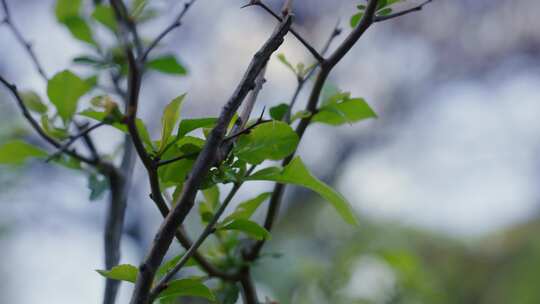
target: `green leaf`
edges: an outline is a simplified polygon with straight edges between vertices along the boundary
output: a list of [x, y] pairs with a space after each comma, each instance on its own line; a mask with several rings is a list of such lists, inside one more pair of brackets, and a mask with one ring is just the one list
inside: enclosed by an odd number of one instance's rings
[[90, 55], [83, 55], [73, 58], [72, 62], [81, 65], [88, 65], [98, 67], [103, 67], [107, 66], [107, 63], [102, 60], [101, 58]]
[[92, 45], [97, 45], [93, 38], [92, 33], [90, 28], [86, 22], [80, 15], [82, 0], [58, 0], [56, 5], [55, 10], [56, 17], [58, 21], [66, 26], [73, 36], [77, 39], [88, 43]]
[[292, 184], [302, 186], [315, 191], [333, 205], [336, 210], [347, 223], [354, 225], [358, 225], [358, 220], [352, 208], [343, 196], [321, 181], [311, 174], [305, 165], [299, 157], [295, 157], [283, 170], [274, 167], [263, 169], [246, 178], [246, 180], [259, 180], [274, 181], [280, 183]]
[[244, 233], [250, 237], [257, 240], [270, 239], [270, 233], [266, 229], [262, 227], [258, 224], [252, 221], [245, 219], [236, 219], [224, 224], [217, 227], [218, 230], [232, 230], [239, 231]]
[[125, 133], [128, 133], [127, 126], [118, 120], [112, 115], [111, 115], [105, 111], [97, 111], [90, 109], [86, 109], [86, 110], [79, 112], [78, 115], [79, 115], [96, 120], [102, 122], [106, 123]]
[[371, 108], [362, 98], [357, 98], [353, 99], [348, 99], [342, 102], [328, 104], [320, 108], [318, 112], [313, 116], [312, 121], [332, 125], [341, 125], [347, 123], [351, 123], [370, 118], [376, 118], [377, 116], [375, 112]]
[[152, 151], [154, 150], [154, 146], [146, 126], [143, 120], [139, 118], [137, 118], [135, 122], [138, 132], [145, 146], [145, 147], [148, 151]]
[[235, 220], [240, 219], [249, 219], [255, 212], [264, 201], [271, 197], [272, 193], [271, 192], [267, 192], [261, 194], [254, 198], [244, 202], [238, 205], [234, 212], [225, 218], [222, 222], [225, 223]]
[[162, 119], [162, 127], [161, 140], [159, 150], [160, 154], [167, 145], [172, 134], [175, 126], [178, 120], [180, 115], [180, 111], [182, 103], [185, 98], [186, 94], [182, 94], [184, 95], [179, 96], [171, 101], [165, 108], [163, 112]]
[[109, 183], [107, 179], [100, 175], [92, 174], [91, 174], [88, 179], [88, 188], [90, 189], [90, 193], [89, 197], [90, 201], [93, 201], [101, 199], [109, 187]]
[[75, 16], [79, 16], [79, 13], [81, 8], [82, 0], [58, 0], [56, 4], [55, 11], [56, 17], [59, 22], [63, 22], [71, 17]]
[[134, 283], [136, 282], [138, 271], [137, 267], [129, 264], [124, 264], [113, 267], [111, 270], [96, 270], [98, 273], [107, 278]]
[[69, 136], [69, 132], [64, 128], [59, 128], [53, 125], [53, 123], [52, 123], [47, 115], [42, 115], [41, 118], [41, 126], [44, 132], [51, 137], [63, 140], [67, 139]]
[[73, 36], [75, 38], [79, 40], [87, 43], [91, 45], [96, 46], [97, 44], [94, 39], [92, 33], [91, 29], [87, 23], [84, 19], [78, 16], [74, 16], [69, 18], [62, 22], [68, 29]]
[[350, 20], [350, 25], [352, 28], [356, 28], [356, 27], [360, 22], [363, 17], [364, 13], [362, 12], [360, 12], [353, 15]]
[[181, 120], [178, 131], [177, 138], [179, 138], [183, 137], [190, 132], [200, 128], [210, 128], [214, 126], [217, 121], [217, 118], [197, 118], [195, 119], [185, 119]]
[[92, 13], [92, 17], [97, 21], [106, 27], [113, 32], [116, 32], [117, 28], [117, 24], [114, 12], [111, 6], [109, 5], [97, 5], [95, 8], [94, 12]]
[[76, 111], [79, 99], [85, 94], [87, 93], [90, 88], [87, 82], [68, 70], [61, 71], [55, 75], [48, 81], [47, 90], [48, 97], [55, 106], [59, 115], [65, 123], [69, 122]]
[[205, 298], [211, 301], [215, 301], [215, 297], [211, 290], [198, 279], [181, 279], [172, 281], [167, 285], [168, 287], [159, 294], [157, 298], [159, 299], [171, 297], [189, 296]]
[[208, 223], [212, 218], [220, 205], [220, 193], [218, 185], [214, 185], [202, 191], [205, 200], [200, 202], [199, 207], [199, 212], [201, 219], [204, 223]]
[[0, 148], [0, 164], [6, 164], [19, 165], [24, 163], [27, 159], [32, 158], [45, 158], [48, 154], [43, 150], [20, 140], [14, 140], [3, 144]]
[[25, 106], [30, 110], [37, 113], [42, 114], [46, 113], [48, 109], [47, 105], [42, 102], [41, 98], [38, 94], [33, 91], [23, 91], [19, 93], [21, 97]]
[[[193, 158], [186, 158], [174, 162], [165, 166], [161, 166], [158, 170], [158, 173], [160, 180], [164, 187], [168, 187], [178, 185], [184, 182], [189, 172], [190, 172], [195, 161]], [[170, 159], [173, 157], [163, 157], [164, 160]]]
[[165, 55], [160, 57], [152, 59], [153, 60], [148, 61], [147, 66], [149, 68], [163, 73], [175, 75], [186, 75], [187, 71], [185, 67], [178, 62], [177, 58], [173, 55]]
[[187, 154], [192, 154], [200, 151], [203, 147], [205, 143], [206, 142], [202, 139], [197, 137], [189, 136], [185, 136], [176, 142], [176, 145], [182, 153]]
[[[157, 278], [158, 277], [162, 277], [175, 267], [182, 258], [184, 255], [184, 253], [180, 254], [166, 262], [161, 265], [156, 273]], [[189, 258], [185, 265], [187, 267], [199, 266], [193, 258]]]
[[378, 1], [377, 10], [380, 10], [392, 5], [399, 2], [401, 2], [404, 0], [380, 0]]
[[289, 109], [289, 105], [284, 103], [282, 103], [278, 105], [271, 108], [270, 109], [270, 116], [275, 120], [281, 121], [284, 117]]
[[379, 11], [377, 14], [381, 16], [385, 16], [390, 14], [391, 12], [392, 14], [392, 8], [388, 8], [390, 7], [386, 8], [385, 8]]
[[289, 125], [280, 121], [274, 121], [261, 124], [254, 128], [247, 134], [240, 136], [232, 152], [240, 159], [244, 160], [252, 164], [258, 164], [266, 160], [279, 160], [289, 155], [294, 152], [299, 140], [297, 135]]

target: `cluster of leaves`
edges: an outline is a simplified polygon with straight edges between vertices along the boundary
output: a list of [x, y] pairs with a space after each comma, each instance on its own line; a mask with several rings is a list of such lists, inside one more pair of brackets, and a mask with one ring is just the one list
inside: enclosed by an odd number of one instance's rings
[[[378, 2], [376, 15], [379, 16], [385, 16], [391, 14], [393, 11], [392, 5], [396, 4], [397, 3], [403, 2], [406, 0], [379, 0]], [[358, 4], [360, 5], [357, 5], [358, 12], [353, 15], [350, 20], [350, 24], [352, 28], [355, 28], [359, 23], [364, 15], [365, 9], [366, 9], [366, 5], [362, 4]]]
[[[350, 124], [377, 116], [363, 98], [352, 98], [349, 93], [327, 85], [321, 97], [319, 108], [312, 112], [300, 111], [293, 114], [289, 120], [284, 119], [291, 110], [289, 104], [282, 103], [270, 109], [270, 120], [251, 122], [243, 133], [235, 134], [236, 118], [229, 125], [229, 136], [222, 144], [226, 153], [223, 161], [212, 168], [206, 178], [201, 189], [204, 199], [198, 204], [202, 224], [208, 223], [225, 203], [221, 198], [220, 185], [232, 183], [237, 184], [252, 181], [268, 181], [305, 187], [317, 193], [331, 204], [344, 221], [352, 225], [357, 225], [358, 221], [350, 205], [343, 196], [314, 176], [300, 158], [295, 156], [285, 167], [271, 166], [257, 170], [254, 168], [271, 162], [282, 160], [294, 154], [299, 143], [299, 137], [291, 126], [297, 119], [307, 119], [311, 122], [334, 126]], [[111, 126], [121, 132], [128, 133], [125, 115], [116, 101], [101, 88], [99, 78], [105, 72], [110, 72], [113, 78], [126, 76], [127, 62], [120, 45], [105, 47], [96, 38], [93, 23], [99, 24], [113, 35], [119, 35], [119, 28], [112, 9], [109, 5], [98, 5], [90, 15], [85, 14], [82, 0], [58, 0], [55, 9], [57, 20], [67, 28], [73, 37], [89, 45], [93, 52], [76, 57], [73, 62], [91, 67], [91, 76], [83, 77], [69, 70], [58, 72], [48, 81], [47, 90], [48, 102], [43, 100], [40, 95], [32, 91], [22, 91], [23, 102], [34, 115], [39, 115], [41, 128], [51, 137], [61, 142], [67, 142], [77, 119], [84, 118]], [[181, 117], [181, 107], [187, 95], [183, 94], [174, 99], [164, 108], [161, 120], [162, 129], [159, 138], [153, 138], [141, 119], [136, 118], [136, 127], [147, 152], [156, 166], [161, 192], [173, 191], [174, 202], [181, 191], [184, 183], [205, 143], [210, 130], [214, 127], [217, 121], [216, 117], [188, 118]], [[242, 262], [237, 253], [242, 236], [257, 240], [270, 239], [270, 233], [252, 218], [256, 211], [271, 197], [271, 193], [262, 193], [242, 203], [229, 215], [217, 223], [214, 233], [219, 243], [216, 248], [212, 248], [206, 253], [220, 267], [239, 267]], [[216, 300], [214, 293], [205, 285], [206, 277], [194, 276], [169, 282], [157, 299], [164, 301], [181, 296], [196, 296]], [[48, 158], [48, 152], [23, 141], [17, 140], [0, 145], [0, 164], [21, 164], [30, 158]], [[62, 155], [54, 160], [71, 168], [89, 170], [89, 186], [91, 190], [91, 199], [98, 199], [108, 187], [107, 182], [103, 177], [66, 155]], [[147, 61], [147, 68], [168, 74], [185, 75], [186, 70], [173, 55], [165, 54]], [[120, 265], [111, 269], [97, 271], [107, 278], [134, 283], [139, 270], [133, 265]], [[146, 1], [135, 0], [130, 11], [131, 20], [137, 23], [144, 22], [153, 16], [153, 11], [145, 8]], [[300, 79], [304, 79], [317, 66], [300, 63], [293, 66], [283, 54], [276, 57]], [[180, 255], [162, 265], [155, 279], [159, 280], [182, 259]], [[397, 0], [387, 0], [379, 4], [379, 14], [385, 14]], [[89, 94], [89, 107], [81, 111], [81, 98]], [[223, 285], [222, 289], [227, 290], [233, 303], [235, 291], [230, 285]], [[188, 265], [197, 266], [192, 260]]]

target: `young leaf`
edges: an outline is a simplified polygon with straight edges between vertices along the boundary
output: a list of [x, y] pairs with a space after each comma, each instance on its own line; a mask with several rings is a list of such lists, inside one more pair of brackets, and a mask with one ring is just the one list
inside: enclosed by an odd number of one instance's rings
[[116, 280], [125, 281], [135, 283], [137, 278], [138, 273], [138, 269], [134, 266], [129, 264], [123, 264], [114, 267], [110, 270], [95, 270], [100, 274], [105, 277]]
[[358, 25], [362, 18], [364, 14], [363, 12], [360, 12], [353, 15], [350, 20], [350, 25], [353, 29], [354, 28]]
[[210, 128], [214, 126], [217, 121], [217, 118], [197, 118], [195, 119], [185, 119], [181, 120], [178, 131], [177, 138], [179, 138], [183, 137], [190, 132], [200, 128]]
[[21, 91], [20, 94], [24, 104], [29, 110], [37, 113], [42, 114], [46, 113], [48, 109], [47, 105], [42, 102], [41, 98], [38, 94], [33, 91]]
[[50, 136], [57, 139], [64, 140], [68, 138], [69, 137], [69, 133], [66, 128], [61, 128], [54, 126], [47, 115], [42, 115], [41, 118], [41, 125], [45, 133]]
[[117, 28], [117, 24], [113, 9], [110, 5], [97, 5], [95, 8], [94, 12], [92, 13], [92, 17], [97, 21], [106, 27], [113, 32], [116, 32]]
[[172, 55], [166, 55], [151, 60], [147, 63], [147, 67], [149, 68], [163, 73], [175, 75], [186, 75], [187, 71], [185, 67], [179, 63], [176, 57]]
[[318, 112], [313, 116], [312, 121], [332, 125], [341, 125], [347, 123], [351, 123], [370, 118], [375, 118], [378, 116], [365, 101], [364, 99], [358, 98], [353, 99], [346, 99], [345, 101], [337, 103], [330, 103], [320, 108]]
[[270, 109], [270, 115], [272, 118], [272, 119], [280, 121], [283, 120], [283, 119], [289, 108], [289, 105], [285, 104], [286, 103], [282, 103], [278, 105], [271, 108]]
[[182, 279], [178, 280], [174, 280], [167, 284], [168, 287], [159, 294], [157, 298], [158, 299], [173, 297], [188, 296], [199, 297], [214, 301], [215, 297], [211, 290], [198, 279]]
[[260, 205], [270, 197], [272, 193], [268, 192], [261, 194], [254, 198], [244, 202], [238, 205], [234, 212], [228, 216], [223, 220], [223, 223], [227, 223], [234, 220], [241, 219], [249, 219], [253, 215]]
[[282, 53], [281, 53], [277, 55], [278, 60], [282, 63], [288, 68], [289, 68], [296, 76], [297, 72], [293, 65], [287, 60], [286, 56]]
[[186, 94], [182, 94], [184, 95], [179, 96], [171, 101], [165, 108], [163, 112], [162, 119], [162, 129], [161, 140], [159, 150], [161, 153], [165, 147], [166, 147], [171, 136], [175, 126], [179, 118], [181, 106]]
[[244, 160], [252, 164], [258, 164], [266, 160], [279, 160], [289, 155], [294, 152], [299, 140], [297, 135], [289, 125], [283, 122], [277, 121], [273, 121], [258, 125], [250, 133], [240, 136], [232, 152], [240, 159]]
[[87, 82], [68, 70], [61, 71], [55, 75], [48, 81], [47, 90], [48, 97], [57, 109], [58, 113], [65, 123], [69, 122], [77, 109], [78, 102], [80, 97], [87, 93], [90, 88]]
[[20, 140], [14, 140], [6, 143], [0, 146], [0, 164], [6, 164], [19, 165], [24, 163], [27, 159], [32, 158], [45, 158], [48, 154], [43, 150]]
[[148, 151], [154, 151], [154, 145], [152, 141], [146, 126], [143, 120], [139, 118], [137, 118], [135, 122], [136, 127], [145, 147]]
[[226, 223], [217, 227], [218, 230], [232, 230], [239, 231], [244, 233], [250, 237], [257, 240], [270, 239], [270, 233], [266, 229], [262, 227], [258, 224], [252, 221], [245, 219], [237, 219], [227, 223]]
[[246, 180], [259, 180], [274, 181], [280, 183], [294, 184], [308, 188], [316, 192], [332, 204], [336, 210], [347, 223], [354, 225], [358, 225], [358, 221], [352, 208], [343, 196], [321, 181], [311, 174], [305, 165], [299, 157], [295, 157], [283, 170], [274, 167], [263, 169], [246, 178]]

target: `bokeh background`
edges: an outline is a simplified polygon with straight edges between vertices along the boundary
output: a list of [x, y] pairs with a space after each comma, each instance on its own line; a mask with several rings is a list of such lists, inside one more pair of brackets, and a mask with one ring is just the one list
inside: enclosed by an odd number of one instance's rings
[[[286, 203], [265, 258], [254, 268], [259, 293], [284, 303], [540, 303], [540, 223], [539, 219], [540, 149], [540, 105], [538, 98], [540, 83], [540, 3], [536, 0], [434, 0], [425, 10], [391, 21], [374, 25], [335, 70], [330, 82], [367, 100], [379, 115], [379, 119], [336, 128], [314, 124], [307, 133], [298, 152], [316, 175], [340, 190], [352, 203], [363, 223], [356, 229], [343, 224], [332, 209], [318, 197], [302, 189], [290, 187], [286, 195]], [[19, 167], [0, 167], [0, 303], [96, 303], [102, 295], [103, 279], [93, 271], [102, 267], [102, 231], [106, 201], [88, 202], [87, 176], [38, 161]], [[259, 8], [240, 9], [246, 0], [199, 0], [187, 15], [181, 28], [173, 32], [157, 52], [175, 52], [190, 70], [186, 78], [149, 74], [143, 86], [140, 114], [154, 134], [158, 134], [162, 106], [180, 93], [189, 92], [182, 116], [216, 115], [238, 82], [252, 55], [270, 34], [276, 22]], [[71, 58], [89, 51], [85, 45], [73, 40], [67, 30], [55, 21], [52, 0], [8, 0], [16, 23], [33, 46], [49, 75], [68, 67], [84, 74], [85, 70], [72, 65]], [[161, 219], [150, 200], [144, 172], [138, 163], [129, 202], [122, 261], [137, 264], [144, 255]], [[360, 0], [295, 0], [296, 27], [314, 46], [322, 46], [338, 21], [346, 34], [349, 20]], [[45, 97], [45, 87], [23, 50], [5, 26], [0, 26], [0, 73], [23, 88], [35, 89]], [[275, 58], [271, 61], [257, 111], [289, 100], [295, 87], [295, 77]], [[17, 136], [41, 144], [22, 118], [7, 90], [0, 88], [0, 143]], [[182, 8], [182, 1], [154, 0], [150, 3], [163, 16], [141, 28], [143, 37], [154, 37]], [[291, 35], [280, 50], [293, 62], [311, 63], [313, 59]], [[101, 151], [115, 151], [123, 136], [114, 130], [103, 128], [95, 132]], [[257, 183], [243, 188], [238, 201], [272, 185]], [[128, 287], [123, 286], [121, 303], [127, 302]], [[301, 95], [299, 110], [305, 101], [308, 90]], [[267, 1], [277, 10], [281, 1]], [[419, 2], [407, 0], [404, 8]]]

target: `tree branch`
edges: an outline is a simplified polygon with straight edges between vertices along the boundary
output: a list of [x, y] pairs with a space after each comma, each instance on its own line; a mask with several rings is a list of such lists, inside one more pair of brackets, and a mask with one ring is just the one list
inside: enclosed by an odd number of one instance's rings
[[47, 162], [57, 157], [62, 154], [67, 150], [69, 149], [71, 145], [79, 139], [82, 138], [87, 138], [90, 132], [102, 126], [106, 125], [106, 123], [102, 122], [100, 122], [90, 127], [84, 129], [78, 134], [70, 136], [69, 140], [64, 144], [60, 146], [56, 152], [49, 156], [47, 160], [45, 161]]
[[[0, 75], [0, 81], [12, 94], [16, 100], [17, 104], [21, 111], [23, 115], [30, 124], [35, 131], [46, 141], [51, 145], [56, 148], [60, 148], [62, 146], [60, 142], [48, 135], [41, 127], [38, 122], [34, 119], [25, 105], [17, 89], [16, 85], [10, 83], [4, 78]], [[91, 159], [82, 155], [78, 154], [75, 150], [68, 150], [64, 152], [74, 158], [82, 162], [92, 166], [96, 166], [100, 165], [100, 160]]]
[[139, 268], [139, 273], [130, 304], [147, 304], [149, 300], [149, 293], [155, 272], [161, 263], [171, 243], [175, 233], [193, 206], [195, 197], [200, 185], [217, 158], [219, 146], [224, 138], [227, 128], [234, 114], [240, 106], [248, 93], [254, 87], [256, 78], [268, 61], [270, 57], [284, 41], [284, 37], [289, 30], [292, 21], [291, 17], [286, 17], [262, 48], [257, 52], [250, 64], [244, 77], [227, 103], [223, 108], [216, 125], [210, 133], [203, 149], [199, 155], [188, 178], [184, 184], [183, 190], [175, 204], [174, 209], [170, 212], [157, 233], [149, 253]]
[[[378, 0], [369, 0], [364, 16], [357, 27], [353, 30], [345, 40], [331, 56], [323, 63], [311, 92], [306, 108], [306, 111], [312, 112], [316, 111], [320, 95], [326, 81], [330, 73], [335, 66], [348, 52], [355, 44], [363, 34], [372, 24], [375, 13]], [[269, 232], [273, 227], [274, 223], [279, 211], [284, 191], [286, 187], [285, 184], [280, 184], [276, 183], [270, 201], [264, 226]], [[252, 247], [245, 250], [243, 254], [245, 260], [250, 261], [256, 260], [265, 243], [265, 239], [255, 243]], [[311, 116], [302, 119], [297, 127], [296, 132], [301, 140], [311, 120]], [[294, 153], [282, 161], [283, 166], [287, 166], [294, 157]]]
[[[305, 77], [297, 77], [297, 86], [289, 104], [287, 111], [283, 119], [285, 122], [290, 123], [291, 115], [295, 104], [305, 84], [308, 80], [312, 78], [320, 64], [320, 63], [313, 67]], [[322, 50], [321, 53], [323, 56], [326, 54], [335, 38], [341, 34], [341, 30], [339, 27], [339, 20], [338, 20], [330, 36]]]
[[205, 228], [201, 234], [172, 269], [157, 283], [150, 293], [150, 301], [152, 302], [159, 294], [162, 291], [166, 288], [168, 283], [181, 268], [185, 266], [189, 259], [195, 254], [198, 249], [210, 234], [214, 231], [215, 227], [221, 216], [240, 188], [243, 183], [235, 183], [233, 187], [221, 205]]
[[[149, 173], [150, 184], [151, 190], [151, 198], [154, 202], [163, 217], [166, 218], [170, 212], [168, 207], [162, 196], [157, 173], [157, 168]], [[235, 280], [235, 275], [224, 272], [218, 269], [208, 261], [199, 253], [196, 250], [193, 254], [194, 258], [197, 262], [204, 270], [208, 275], [221, 278], [225, 280]], [[187, 250], [193, 246], [191, 241], [181, 227], [176, 231], [175, 236], [176, 238], [183, 247]]]
[[19, 30], [13, 22], [8, 5], [7, 4], [6, 0], [0, 0], [5, 13], [4, 22], [10, 29], [16, 38], [19, 43], [25, 48], [31, 59], [36, 69], [43, 79], [47, 82], [48, 78], [32, 47], [31, 43], [27, 42]]
[[249, 267], [244, 267], [241, 272], [241, 278], [240, 283], [242, 287], [242, 291], [243, 301], [244, 304], [259, 304], [257, 293], [253, 280], [251, 276], [250, 269]]

